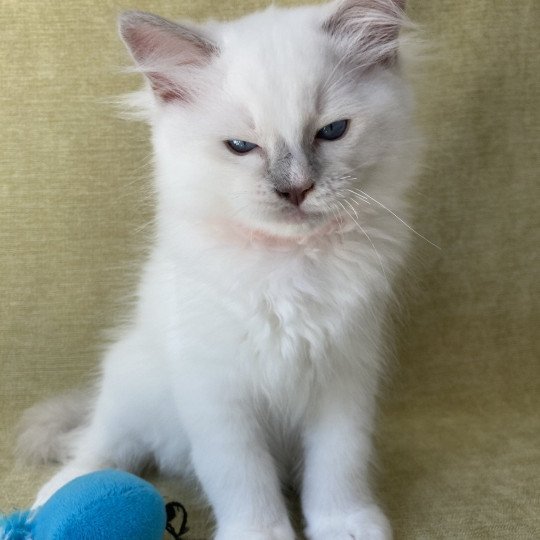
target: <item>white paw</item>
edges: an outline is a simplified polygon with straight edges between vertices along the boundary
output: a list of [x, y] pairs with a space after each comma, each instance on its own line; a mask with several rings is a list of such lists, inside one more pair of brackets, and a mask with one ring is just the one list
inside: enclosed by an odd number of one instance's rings
[[290, 524], [287, 522], [281, 524], [265, 528], [244, 528], [240, 526], [224, 527], [225, 528], [220, 527], [214, 540], [295, 540], [296, 536]]
[[35, 501], [32, 506], [33, 510], [45, 504], [59, 489], [72, 480], [87, 473], [92, 472], [92, 469], [81, 468], [77, 467], [67, 466], [62, 469], [49, 480], [39, 491]]
[[343, 514], [335, 514], [328, 516], [312, 517], [306, 530], [306, 534], [309, 540], [392, 540], [392, 533], [390, 525], [387, 519], [378, 507], [374, 505], [370, 505], [359, 509], [351, 513]]
[[65, 484], [54, 477], [44, 485], [40, 489], [32, 506], [32, 509], [35, 509], [43, 505]]

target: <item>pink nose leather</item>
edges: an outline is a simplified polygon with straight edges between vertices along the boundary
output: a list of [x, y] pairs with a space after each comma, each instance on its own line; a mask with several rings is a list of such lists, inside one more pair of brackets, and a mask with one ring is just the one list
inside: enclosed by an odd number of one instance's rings
[[313, 182], [307, 188], [304, 186], [296, 187], [292, 187], [283, 191], [279, 190], [276, 190], [279, 195], [283, 198], [287, 199], [292, 204], [296, 206], [300, 206], [306, 197], [309, 192], [313, 189]]

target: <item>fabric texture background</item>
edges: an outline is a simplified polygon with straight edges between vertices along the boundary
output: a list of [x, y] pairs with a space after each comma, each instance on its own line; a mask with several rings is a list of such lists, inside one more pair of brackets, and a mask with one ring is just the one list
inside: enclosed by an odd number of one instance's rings
[[[379, 459], [376, 490], [394, 525], [396, 539], [531, 539], [540, 537], [540, 424], [539, 195], [540, 3], [536, 0], [410, 0], [409, 12], [435, 46], [417, 83], [420, 122], [428, 141], [424, 168], [415, 198], [417, 213], [414, 227], [443, 248], [439, 252], [418, 238], [413, 266], [417, 290], [406, 303], [406, 322], [398, 327], [397, 363], [384, 397], [378, 438]], [[111, 0], [35, 1], [2, 0], [0, 10], [1, 39], [0, 140], [0, 510], [27, 506], [52, 469], [16, 464], [13, 427], [22, 410], [39, 399], [87, 383], [96, 371], [107, 329], [114, 327], [132, 287], [151, 210], [148, 203], [149, 151], [146, 127], [120, 119], [112, 103], [114, 97], [139, 86], [139, 79], [119, 73], [128, 59], [116, 34], [115, 17], [122, 9], [133, 8], [156, 12], [171, 18], [231, 18], [264, 5], [263, 0]], [[211, 520], [207, 511], [198, 508], [194, 491], [169, 481], [161, 484], [165, 496], [180, 497], [190, 508], [191, 540], [210, 539]]]

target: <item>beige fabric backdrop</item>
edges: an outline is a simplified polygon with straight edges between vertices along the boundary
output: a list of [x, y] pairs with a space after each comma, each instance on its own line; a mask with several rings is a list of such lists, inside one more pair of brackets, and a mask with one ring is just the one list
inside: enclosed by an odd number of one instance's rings
[[[408, 323], [399, 329], [398, 367], [387, 393], [379, 436], [380, 456], [379, 494], [395, 526], [397, 539], [470, 538], [532, 539], [540, 537], [540, 474], [539, 219], [538, 204], [540, 52], [540, 3], [536, 0], [410, 0], [410, 12], [437, 46], [424, 77], [417, 84], [420, 100], [420, 118], [429, 139], [425, 167], [417, 193], [417, 229], [441, 246], [442, 252], [417, 244], [421, 262], [414, 271], [420, 287], [408, 308]], [[1, 40], [0, 135], [0, 509], [27, 505], [50, 469], [16, 466], [12, 456], [13, 426], [21, 410], [33, 401], [85, 382], [97, 364], [104, 331], [114, 323], [122, 299], [133, 283], [141, 236], [151, 213], [145, 197], [149, 171], [146, 127], [120, 120], [107, 100], [138, 85], [138, 81], [117, 72], [127, 59], [115, 34], [115, 16], [122, 8], [138, 8], [177, 18], [231, 17], [263, 5], [264, 1], [229, 0], [37, 1], [1, 0], [0, 7]], [[193, 514], [191, 540], [209, 538], [205, 514]], [[163, 488], [168, 495], [175, 491], [170, 483]], [[185, 489], [181, 496], [192, 501]]]

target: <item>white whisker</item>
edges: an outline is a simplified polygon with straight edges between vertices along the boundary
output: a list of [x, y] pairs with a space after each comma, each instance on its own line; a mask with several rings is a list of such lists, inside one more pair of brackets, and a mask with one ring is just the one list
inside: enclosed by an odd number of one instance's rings
[[343, 199], [345, 203], [349, 204], [348, 205], [351, 209], [355, 215], [357, 220], [359, 220], [359, 217], [355, 209], [354, 208], [346, 198], [344, 199]]
[[335, 209], [334, 205], [333, 205], [328, 208], [331, 210], [331, 211], [336, 222], [339, 225], [340, 229], [340, 233], [342, 229], [342, 228], [341, 224]]
[[337, 205], [332, 205], [331, 207], [334, 214], [335, 215], [337, 220], [340, 227], [340, 233], [343, 229], [343, 219], [339, 211], [336, 206]]
[[387, 275], [380, 255], [376, 248], [374, 243], [368, 234], [362, 226], [354, 218], [347, 210], [339, 200], [337, 202], [349, 216], [353, 221], [357, 225], [361, 231], [366, 237], [370, 243], [378, 259], [383, 274], [386, 280], [388, 281]]
[[346, 190], [354, 194], [368, 204], [371, 204], [366, 196], [361, 194], [354, 190], [350, 189], [347, 188]]
[[418, 232], [395, 213], [380, 202], [375, 199], [365, 192], [360, 190], [362, 194], [363, 194], [387, 211], [397, 219], [404, 225], [418, 236], [427, 242], [431, 245], [440, 250], [442, 249], [437, 245]]
[[371, 205], [372, 204], [368, 201], [362, 198], [360, 198], [356, 195], [353, 194], [349, 199], [359, 207], [363, 205], [360, 203], [368, 204], [370, 207]]

